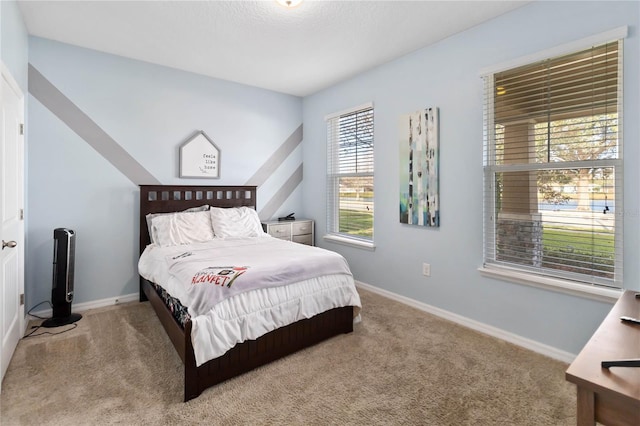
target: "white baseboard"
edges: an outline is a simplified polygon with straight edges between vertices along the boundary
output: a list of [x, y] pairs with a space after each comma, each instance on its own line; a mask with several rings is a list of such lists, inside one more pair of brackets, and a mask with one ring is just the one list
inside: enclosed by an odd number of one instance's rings
[[[75, 304], [72, 305], [72, 311], [80, 313], [92, 309], [115, 305], [139, 300], [139, 293], [135, 293], [126, 295], [86, 302]], [[47, 318], [51, 317], [53, 313], [51, 308], [50, 309], [34, 312], [30, 315]]]
[[575, 359], [576, 355], [536, 341], [529, 339], [457, 314], [394, 293], [359, 281], [355, 281], [357, 286], [385, 297], [413, 307], [423, 311], [459, 324], [466, 327], [541, 354], [560, 361], [565, 362], [570, 364]]

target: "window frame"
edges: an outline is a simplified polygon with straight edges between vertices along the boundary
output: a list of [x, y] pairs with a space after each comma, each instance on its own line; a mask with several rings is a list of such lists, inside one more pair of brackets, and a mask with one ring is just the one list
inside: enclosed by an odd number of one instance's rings
[[[331, 145], [339, 142], [338, 138], [332, 139], [332, 135], [339, 135], [339, 118], [370, 110], [372, 115], [374, 129], [375, 127], [375, 114], [373, 102], [369, 102], [325, 116], [325, 120], [327, 124], [327, 144], [326, 195], [327, 199], [326, 226], [326, 234], [322, 237], [325, 241], [373, 251], [375, 247], [374, 240], [375, 230], [370, 238], [355, 235], [339, 231], [339, 214], [340, 200], [339, 181], [341, 177], [366, 177], [371, 178], [372, 185], [375, 185], [375, 141], [371, 160], [372, 170], [367, 172], [331, 173], [332, 169], [339, 166], [340, 162], [336, 157], [338, 152]], [[374, 196], [372, 201], [373, 205], [373, 227], [375, 227], [375, 186], [373, 192]], [[375, 131], [372, 136], [375, 140]]]
[[[484, 178], [483, 237], [483, 264], [478, 270], [484, 276], [549, 289], [556, 291], [610, 302], [617, 299], [623, 290], [622, 271], [622, 256], [614, 256], [615, 275], [613, 282], [620, 288], [602, 286], [597, 283], [547, 276], [521, 268], [516, 265], [501, 264], [497, 262], [487, 262], [491, 255], [488, 251], [488, 239], [496, 240], [494, 219], [488, 213], [495, 210], [496, 196], [493, 183], [496, 171], [496, 153], [495, 120], [493, 108], [495, 100], [494, 74], [544, 60], [578, 52], [600, 44], [618, 41], [621, 53], [628, 30], [626, 26], [580, 40], [540, 52], [506, 63], [482, 70], [481, 75], [484, 79], [483, 136], [485, 146], [483, 174]], [[621, 90], [617, 99], [620, 113], [618, 119], [618, 135], [620, 142], [620, 150], [618, 159], [605, 161], [609, 165], [615, 168], [615, 178], [621, 182], [620, 189], [624, 186], [623, 177], [623, 112], [622, 107], [623, 93]], [[622, 213], [617, 213], [616, 217], [615, 236], [616, 240], [622, 241], [623, 235]], [[616, 211], [621, 212], [624, 198], [622, 191], [616, 197]], [[622, 77], [624, 73], [622, 55], [619, 56], [618, 73]], [[622, 80], [619, 85], [623, 85]]]

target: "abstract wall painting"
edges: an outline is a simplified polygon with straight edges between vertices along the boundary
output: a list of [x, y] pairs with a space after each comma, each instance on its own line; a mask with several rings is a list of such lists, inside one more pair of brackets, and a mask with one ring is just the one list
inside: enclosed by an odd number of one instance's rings
[[440, 223], [439, 198], [439, 112], [437, 107], [431, 107], [401, 117], [400, 132], [400, 223], [429, 227], [439, 227]]

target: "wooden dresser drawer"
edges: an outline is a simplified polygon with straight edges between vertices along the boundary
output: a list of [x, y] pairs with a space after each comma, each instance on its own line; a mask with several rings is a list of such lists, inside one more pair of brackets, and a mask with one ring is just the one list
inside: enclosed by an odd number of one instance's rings
[[272, 236], [277, 238], [290, 240], [291, 236], [291, 228], [290, 224], [278, 224], [274, 225], [270, 225], [268, 228], [268, 233]]
[[302, 221], [300, 222], [296, 222], [292, 224], [292, 235], [295, 236], [303, 235], [312, 233], [312, 222], [310, 221]]
[[295, 235], [292, 237], [292, 241], [295, 242], [308, 245], [313, 245], [313, 240], [312, 242], [313, 237], [312, 234], [305, 234], [303, 235]]

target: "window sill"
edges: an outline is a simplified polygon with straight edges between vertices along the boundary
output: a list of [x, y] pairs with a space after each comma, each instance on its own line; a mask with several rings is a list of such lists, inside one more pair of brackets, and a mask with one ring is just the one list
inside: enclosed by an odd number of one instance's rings
[[335, 235], [325, 235], [323, 238], [325, 241], [339, 244], [353, 247], [367, 250], [371, 251], [375, 251], [375, 246], [373, 242], [361, 240], [353, 238], [344, 237]]
[[555, 278], [538, 276], [524, 273], [510, 268], [495, 266], [488, 267], [484, 266], [477, 269], [483, 276], [535, 287], [599, 301], [610, 303], [615, 303], [622, 294], [624, 290], [620, 289], [607, 288], [582, 284]]

